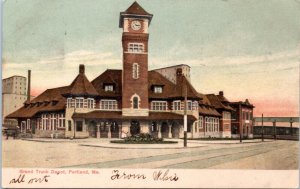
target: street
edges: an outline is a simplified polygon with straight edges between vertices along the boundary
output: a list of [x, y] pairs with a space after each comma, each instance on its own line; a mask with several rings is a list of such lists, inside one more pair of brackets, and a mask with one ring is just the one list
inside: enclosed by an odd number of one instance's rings
[[[24, 168], [28, 167], [61, 168], [111, 168], [115, 167], [124, 168], [159, 168], [194, 169], [251, 169], [274, 170], [287, 170], [298, 169], [298, 141], [285, 141], [281, 140], [273, 141], [246, 143], [209, 143], [206, 141], [189, 141], [188, 146], [192, 146], [195, 142], [199, 146], [183, 149], [169, 148], [153, 149], [140, 147], [136, 149], [121, 149], [106, 147], [99, 147], [88, 144], [108, 144], [109, 140], [90, 139], [78, 141], [54, 142], [41, 142], [9, 139], [9, 140], [2, 139], [3, 149], [3, 167], [20, 167]], [[131, 145], [120, 144], [126, 147]]]

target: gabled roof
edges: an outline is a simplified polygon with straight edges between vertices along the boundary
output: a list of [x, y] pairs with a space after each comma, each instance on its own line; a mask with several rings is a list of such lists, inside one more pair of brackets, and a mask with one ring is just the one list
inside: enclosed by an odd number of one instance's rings
[[[50, 89], [48, 89], [31, 101], [26, 103], [28, 103], [28, 104], [20, 108], [14, 112], [5, 117], [8, 118], [29, 118], [35, 116], [36, 114], [40, 112], [53, 111], [60, 111], [65, 109], [66, 99], [61, 95], [69, 91], [69, 86], [65, 86], [63, 87], [56, 88]], [[53, 102], [54, 100], [58, 102], [54, 103]]]
[[64, 96], [98, 96], [98, 93], [94, 87], [89, 81], [85, 75], [84, 70], [84, 65], [80, 65], [79, 73], [75, 79], [73, 81], [70, 86], [70, 89], [68, 93], [64, 94]]
[[[108, 69], [96, 78], [91, 82], [94, 87], [97, 90], [98, 94], [102, 97], [121, 97], [122, 93], [122, 70], [112, 70]], [[104, 90], [104, 84], [110, 84], [108, 83], [114, 84], [115, 89], [114, 90], [113, 92], [108, 92]]]

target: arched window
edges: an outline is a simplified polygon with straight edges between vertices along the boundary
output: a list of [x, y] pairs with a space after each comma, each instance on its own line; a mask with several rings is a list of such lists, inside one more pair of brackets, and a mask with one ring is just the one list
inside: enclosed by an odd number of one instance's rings
[[138, 79], [139, 77], [139, 67], [138, 63], [133, 63], [132, 74], [133, 79]]
[[138, 109], [138, 97], [134, 97], [133, 100], [133, 107], [134, 109]]

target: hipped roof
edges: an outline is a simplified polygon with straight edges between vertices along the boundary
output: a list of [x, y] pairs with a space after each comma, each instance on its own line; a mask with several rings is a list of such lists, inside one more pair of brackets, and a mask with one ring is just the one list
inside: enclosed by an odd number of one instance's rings
[[69, 86], [65, 86], [63, 87], [56, 88], [50, 89], [48, 89], [34, 99], [28, 104], [27, 105], [20, 108], [14, 112], [5, 117], [7, 118], [28, 118], [33, 117], [39, 112], [40, 112], [61, 111], [65, 109], [66, 99], [61, 95], [69, 91]]
[[70, 87], [70, 90], [65, 94], [63, 95], [68, 96], [98, 96], [98, 93], [94, 87], [89, 81], [85, 75], [84, 73], [79, 73], [75, 79], [73, 81], [69, 87]]

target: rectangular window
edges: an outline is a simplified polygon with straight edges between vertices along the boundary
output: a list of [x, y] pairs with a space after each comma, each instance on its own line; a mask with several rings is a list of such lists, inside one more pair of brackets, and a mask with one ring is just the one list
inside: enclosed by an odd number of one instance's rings
[[83, 130], [83, 122], [81, 121], [76, 121], [76, 131], [78, 132], [82, 132]]
[[162, 93], [163, 90], [161, 86], [155, 86], [154, 89], [154, 93]]
[[115, 100], [101, 100], [100, 103], [100, 109], [105, 110], [113, 110], [117, 109], [117, 101]]
[[94, 109], [94, 99], [90, 98], [88, 98], [87, 101], [87, 108]]
[[65, 127], [65, 118], [63, 113], [57, 115], [59, 116], [58, 119], [58, 127], [63, 128]]
[[151, 104], [151, 110], [154, 110], [163, 111], [167, 110], [167, 102], [165, 101], [152, 101]]
[[181, 101], [173, 101], [173, 110], [181, 110]]
[[104, 87], [106, 92], [110, 91], [109, 92], [115, 91], [114, 90], [114, 89], [113, 85], [105, 85], [105, 87]]
[[76, 98], [76, 108], [83, 108], [84, 103], [84, 99], [82, 98]]
[[192, 101], [187, 101], [187, 110], [192, 110]]
[[199, 127], [199, 131], [201, 129], [203, 129], [203, 117], [201, 115], [199, 118], [199, 125], [198, 123]]
[[128, 46], [128, 52], [140, 53], [144, 52], [144, 44], [142, 43], [129, 43]]
[[74, 108], [75, 107], [74, 104], [75, 104], [74, 99], [70, 98], [68, 98], [67, 101], [67, 107], [70, 108]]

